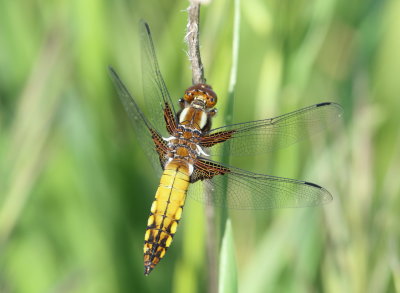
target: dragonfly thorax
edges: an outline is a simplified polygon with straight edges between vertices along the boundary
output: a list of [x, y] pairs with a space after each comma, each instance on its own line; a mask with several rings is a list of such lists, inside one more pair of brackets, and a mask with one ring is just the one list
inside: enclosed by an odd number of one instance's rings
[[175, 133], [170, 138], [164, 139], [169, 143], [167, 144], [168, 150], [167, 155], [168, 159], [166, 163], [170, 163], [172, 160], [176, 161], [180, 161], [180, 163], [187, 166], [189, 170], [189, 174], [191, 174], [193, 170], [193, 165], [197, 157], [201, 155], [207, 155], [200, 146], [199, 143], [201, 133], [199, 130], [183, 125], [179, 125]]
[[[191, 128], [191, 129], [200, 131], [201, 130], [206, 126], [208, 120], [208, 116], [205, 110], [191, 105], [192, 106], [186, 107], [181, 111], [181, 112], [179, 116], [179, 123], [183, 125], [187, 128]], [[192, 104], [194, 103], [193, 101]]]
[[207, 156], [207, 155], [199, 144], [202, 134], [209, 130], [211, 125], [211, 120], [217, 110], [213, 108], [217, 101], [217, 97], [211, 88], [211, 87], [205, 84], [199, 84], [187, 89], [185, 93], [184, 98], [180, 100], [181, 110], [177, 115], [177, 119], [178, 125], [172, 137], [168, 139], [168, 155], [169, 159], [166, 163], [179, 160], [183, 164], [187, 165], [189, 170], [189, 174], [192, 174], [193, 170], [193, 165], [198, 156]]

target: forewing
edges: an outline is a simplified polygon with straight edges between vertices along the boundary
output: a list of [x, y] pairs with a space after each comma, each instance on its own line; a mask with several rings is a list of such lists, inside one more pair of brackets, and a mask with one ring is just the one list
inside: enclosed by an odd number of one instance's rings
[[[331, 195], [325, 188], [309, 182], [253, 173], [229, 166], [223, 166], [219, 163], [210, 161], [217, 164], [229, 170], [230, 171], [222, 175], [217, 175], [210, 179], [206, 179], [202, 181], [198, 181], [189, 187], [189, 196], [197, 201], [210, 205], [226, 207], [230, 209], [243, 209], [262, 210], [275, 208], [298, 207], [315, 206], [327, 203], [333, 199]], [[203, 193], [203, 189], [207, 190], [212, 192]]]
[[307, 138], [310, 135], [321, 132], [336, 122], [342, 114], [343, 110], [341, 106], [335, 103], [326, 102], [314, 105], [283, 115], [274, 118], [255, 121], [230, 125], [211, 130], [203, 139], [203, 147], [210, 147], [211, 156], [221, 155], [226, 144], [230, 156], [240, 156], [253, 155], [277, 149], [286, 147], [294, 143]]
[[149, 119], [153, 126], [160, 132], [162, 136], [167, 137], [169, 136], [165, 126], [164, 115], [164, 108], [167, 103], [172, 111], [173, 116], [175, 117], [176, 113], [175, 109], [162, 76], [158, 63], [152, 38], [149, 26], [145, 21], [141, 21], [140, 26], [142, 49], [142, 62], [143, 84], [144, 97], [148, 113], [152, 114]]
[[111, 77], [114, 83], [118, 93], [120, 99], [128, 115], [131, 122], [137, 138], [142, 148], [151, 162], [158, 176], [162, 172], [159, 153], [156, 146], [155, 141], [157, 141], [157, 137], [162, 140], [161, 137], [158, 133], [152, 126], [138, 106], [133, 98], [113, 68], [110, 67], [109, 69]]

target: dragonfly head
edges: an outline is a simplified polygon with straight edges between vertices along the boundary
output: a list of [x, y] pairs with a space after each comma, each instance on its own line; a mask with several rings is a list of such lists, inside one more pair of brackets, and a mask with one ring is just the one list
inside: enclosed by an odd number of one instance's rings
[[197, 104], [202, 104], [204, 108], [212, 108], [216, 105], [217, 101], [217, 96], [215, 92], [213, 91], [211, 86], [206, 84], [198, 84], [188, 88], [185, 92], [183, 99], [187, 102], [190, 103], [194, 102]]

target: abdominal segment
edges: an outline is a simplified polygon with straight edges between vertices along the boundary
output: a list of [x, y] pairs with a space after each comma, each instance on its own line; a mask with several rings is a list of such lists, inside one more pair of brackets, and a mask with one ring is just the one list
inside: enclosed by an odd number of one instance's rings
[[189, 184], [189, 173], [187, 163], [179, 160], [173, 160], [167, 164], [161, 178], [160, 183], [155, 196], [155, 200], [153, 201], [145, 235], [144, 256], [145, 275], [149, 274], [164, 256], [169, 246], [170, 246], [180, 220]]

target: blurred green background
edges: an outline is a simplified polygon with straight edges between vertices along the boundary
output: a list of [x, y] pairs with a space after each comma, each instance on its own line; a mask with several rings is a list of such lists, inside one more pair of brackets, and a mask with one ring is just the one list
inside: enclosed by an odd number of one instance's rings
[[[178, 99], [191, 82], [190, 68], [185, 52], [186, 0], [76, 1], [10, 1], [2, 0], [0, 7], [0, 292], [207, 292], [209, 287], [205, 240], [207, 236], [203, 206], [188, 199], [180, 227], [171, 248], [160, 264], [148, 278], [143, 276], [143, 238], [150, 206], [158, 181], [138, 144], [108, 75], [107, 66], [113, 65], [142, 106], [138, 25], [139, 18], [146, 19], [151, 26], [162, 72], [173, 99]], [[243, 0], [241, 5], [240, 48], [233, 120], [238, 122], [271, 117], [324, 101], [339, 102], [345, 109], [344, 118], [328, 136], [321, 135], [273, 154], [234, 162], [237, 166], [252, 171], [315, 182], [327, 188], [334, 195], [334, 201], [326, 206], [315, 208], [273, 210], [265, 212], [231, 211], [234, 252], [237, 265], [237, 284], [240, 292], [400, 292], [400, 196], [400, 55], [400, 1], [391, 0], [298, 0]], [[226, 100], [232, 51], [233, 3], [228, 0], [215, 0], [202, 8], [201, 29], [201, 47], [207, 80], [219, 95], [219, 109], [222, 114]], [[223, 115], [219, 115], [213, 125], [221, 126]]]

